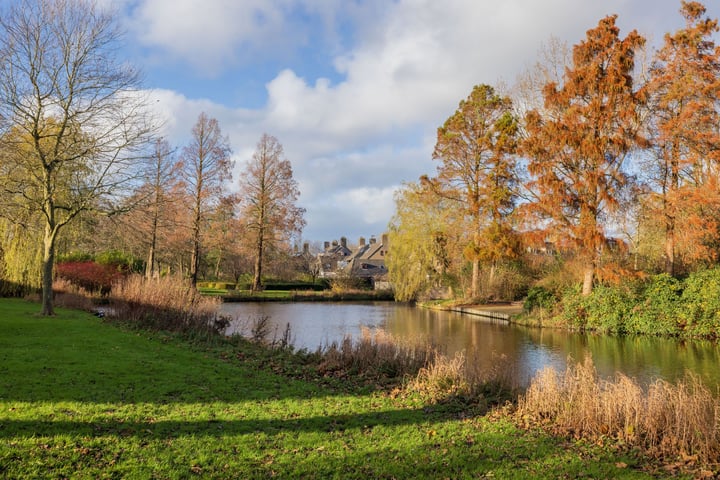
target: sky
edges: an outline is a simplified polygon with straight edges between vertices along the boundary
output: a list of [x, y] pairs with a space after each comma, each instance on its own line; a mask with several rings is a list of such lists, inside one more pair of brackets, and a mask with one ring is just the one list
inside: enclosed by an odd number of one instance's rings
[[[275, 136], [284, 148], [300, 190], [299, 206], [306, 208], [303, 241], [320, 242], [347, 237], [350, 242], [383, 234], [394, 212], [393, 195], [403, 184], [436, 172], [432, 155], [437, 130], [477, 84], [512, 85], [520, 74], [536, 62], [542, 45], [555, 37], [573, 46], [606, 15], [617, 14], [622, 37], [634, 29], [658, 45], [664, 34], [683, 27], [679, 0], [190, 0], [102, 0], [116, 9], [126, 34], [121, 55], [141, 70], [163, 123], [162, 134], [179, 149], [188, 143], [192, 127], [201, 111], [218, 120], [223, 133], [229, 137], [235, 163], [234, 179], [228, 187], [237, 191], [237, 176], [251, 157], [263, 132]], [[709, 17], [720, 17], [720, 6], [714, 1], [707, 1]]]

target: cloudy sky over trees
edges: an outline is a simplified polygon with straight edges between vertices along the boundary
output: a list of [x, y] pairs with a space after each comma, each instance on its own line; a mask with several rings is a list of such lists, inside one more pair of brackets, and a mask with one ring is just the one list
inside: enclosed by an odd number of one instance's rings
[[[351, 239], [383, 232], [394, 210], [393, 193], [402, 183], [436, 171], [431, 159], [437, 129], [477, 84], [512, 85], [518, 74], [535, 63], [542, 43], [555, 36], [573, 46], [605, 15], [617, 13], [622, 36], [635, 28], [657, 46], [665, 33], [684, 26], [678, 0], [506, 0], [502, 2], [485, 0], [400, 0], [396, 1], [300, 0], [103, 0], [119, 9], [128, 36], [123, 56], [144, 70], [146, 87], [152, 88], [156, 106], [165, 120], [164, 133], [174, 145], [185, 145], [200, 111], [218, 119], [233, 147], [237, 175], [253, 152], [261, 133], [273, 135], [282, 143], [301, 190], [299, 205], [307, 209], [304, 239], [321, 241], [346, 236]], [[719, 7], [708, 2], [709, 17], [720, 17]]]

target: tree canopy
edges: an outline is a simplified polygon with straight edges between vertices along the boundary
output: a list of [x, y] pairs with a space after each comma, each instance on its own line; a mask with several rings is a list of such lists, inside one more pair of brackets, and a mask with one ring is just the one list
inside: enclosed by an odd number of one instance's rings
[[52, 315], [52, 282], [56, 240], [61, 229], [85, 210], [113, 210], [122, 196], [123, 187], [137, 180], [145, 149], [155, 129], [144, 99], [138, 92], [139, 76], [135, 70], [114, 58], [114, 47], [121, 37], [113, 16], [92, 2], [84, 0], [21, 0], [3, 11], [0, 21], [0, 113], [2, 121], [3, 190], [41, 216], [44, 226], [42, 272], [43, 302], [42, 313]]

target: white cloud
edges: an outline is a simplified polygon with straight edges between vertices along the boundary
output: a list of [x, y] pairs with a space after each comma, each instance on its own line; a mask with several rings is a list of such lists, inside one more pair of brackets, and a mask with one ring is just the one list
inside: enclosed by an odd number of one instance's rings
[[[166, 112], [168, 137], [179, 144], [184, 143], [200, 110], [216, 117], [232, 141], [239, 165], [251, 155], [262, 132], [276, 136], [285, 148], [301, 187], [301, 202], [308, 210], [308, 234], [310, 239], [380, 233], [365, 230], [384, 225], [392, 212], [392, 192], [404, 181], [415, 181], [420, 174], [434, 172], [431, 157], [435, 129], [448, 117], [476, 83], [512, 82], [519, 72], [535, 61], [539, 46], [553, 35], [575, 44], [606, 14], [618, 13], [622, 36], [634, 28], [661, 39], [664, 32], [684, 25], [677, 12], [681, 2], [674, 0], [656, 0], [651, 9], [631, 0], [502, 0], [413, 0], [353, 2], [342, 0], [205, 0], [141, 0], [134, 10], [135, 30], [144, 43], [187, 64], [214, 72], [233, 68], [235, 62], [251, 50], [257, 55], [278, 55], [278, 51], [306, 40], [307, 30], [297, 13], [320, 16], [326, 44], [317, 46], [330, 52], [336, 74], [331, 81], [321, 75], [304, 77], [287, 67], [262, 80], [267, 88], [267, 103], [256, 109], [234, 108], [168, 91], [157, 90], [158, 108]], [[340, 44], [341, 37], [354, 40], [349, 46]]]
[[161, 49], [162, 53], [178, 58], [204, 70], [211, 75], [233, 64], [246, 52], [277, 48], [303, 40], [298, 31], [287, 22], [286, 10], [293, 2], [278, 0], [273, 1], [261, 0], [205, 0], [201, 2], [194, 0], [147, 0], [140, 3], [133, 12], [133, 26], [143, 44]]

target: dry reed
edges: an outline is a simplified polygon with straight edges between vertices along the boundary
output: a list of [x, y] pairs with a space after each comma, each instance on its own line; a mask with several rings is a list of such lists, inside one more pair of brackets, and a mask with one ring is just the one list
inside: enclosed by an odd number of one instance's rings
[[496, 360], [491, 368], [482, 367], [482, 363], [472, 355], [469, 359], [464, 352], [459, 352], [451, 357], [440, 354], [435, 355], [430, 364], [420, 370], [415, 378], [409, 382], [407, 387], [409, 391], [419, 393], [432, 402], [440, 402], [455, 398], [462, 398], [472, 403], [484, 402], [501, 403], [510, 399], [520, 389], [520, 382], [516, 370], [505, 356], [493, 356]]
[[53, 282], [53, 293], [54, 303], [56, 306], [87, 311], [91, 312], [96, 310], [95, 304], [92, 297], [98, 297], [98, 295], [94, 296], [85, 289], [76, 285], [64, 278], [56, 278]]
[[629, 446], [639, 448], [658, 458], [693, 457], [704, 462], [716, 461], [720, 452], [720, 402], [696, 376], [687, 375], [685, 379], [674, 384], [658, 379], [645, 390], [635, 381], [620, 373], [612, 379], [600, 379], [589, 356], [584, 362], [571, 366], [562, 374], [551, 368], [546, 368], [535, 377], [525, 394], [519, 397], [518, 414], [521, 420], [546, 423], [557, 433], [596, 440], [609, 437]]
[[113, 285], [110, 297], [110, 316], [138, 325], [144, 328], [184, 332], [207, 333], [221, 333], [229, 322], [217, 312], [220, 300], [216, 298], [204, 297], [186, 280], [175, 276], [169, 276], [156, 279], [147, 279], [139, 275], [132, 275]]
[[342, 376], [349, 374], [358, 374], [371, 377], [400, 378], [407, 375], [413, 375], [431, 362], [436, 354], [435, 348], [428, 344], [399, 342], [382, 330], [371, 332], [368, 328], [363, 328], [361, 338], [354, 340], [350, 337], [346, 337], [340, 342], [334, 342], [327, 346], [321, 347], [317, 353], [323, 358], [318, 368], [321, 373]]

